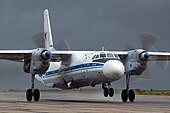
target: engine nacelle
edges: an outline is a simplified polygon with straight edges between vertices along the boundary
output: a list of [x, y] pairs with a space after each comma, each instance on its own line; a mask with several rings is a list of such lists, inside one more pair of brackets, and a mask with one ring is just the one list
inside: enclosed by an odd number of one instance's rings
[[[31, 62], [23, 63], [28, 65], [24, 65], [24, 70], [30, 73], [33, 74], [44, 74], [48, 69], [50, 65], [50, 61], [51, 57], [52, 56], [50, 51], [46, 50], [43, 48], [37, 48], [39, 49], [35, 49], [32, 53], [30, 61]], [[28, 71], [28, 67], [29, 67], [29, 71]], [[26, 68], [27, 70], [25, 70]]]
[[148, 60], [149, 60], [149, 54], [144, 50], [140, 49], [136, 49], [136, 50], [129, 51], [128, 54], [128, 55], [125, 61], [124, 60], [125, 68], [125, 73], [127, 74], [134, 75], [138, 75], [142, 74], [145, 69], [146, 69]]

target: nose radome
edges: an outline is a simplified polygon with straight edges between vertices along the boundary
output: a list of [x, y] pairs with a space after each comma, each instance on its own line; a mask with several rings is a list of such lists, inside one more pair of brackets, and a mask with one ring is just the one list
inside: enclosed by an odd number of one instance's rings
[[123, 63], [117, 60], [110, 60], [106, 62], [103, 67], [103, 73], [108, 79], [115, 80], [120, 79], [123, 75], [125, 71]]

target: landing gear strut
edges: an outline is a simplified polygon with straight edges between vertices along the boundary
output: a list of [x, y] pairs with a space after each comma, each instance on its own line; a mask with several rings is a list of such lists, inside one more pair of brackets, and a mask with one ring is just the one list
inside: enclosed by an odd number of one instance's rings
[[40, 97], [40, 91], [38, 89], [34, 89], [34, 85], [35, 75], [32, 75], [32, 81], [31, 79], [32, 85], [31, 89], [27, 89], [26, 93], [26, 97], [27, 101], [31, 101], [33, 96], [34, 100], [34, 101], [38, 102], [36, 101], [39, 101]]
[[128, 98], [130, 102], [134, 102], [135, 98], [135, 93], [133, 89], [130, 89], [129, 91], [129, 89], [130, 75], [126, 75], [126, 89], [123, 89], [122, 94], [121, 92], [121, 97], [123, 102], [127, 102]]
[[106, 97], [111, 96], [109, 97], [113, 97], [114, 93], [114, 92], [113, 88], [110, 88], [111, 84], [109, 83], [104, 83], [102, 84], [103, 92], [104, 96]]

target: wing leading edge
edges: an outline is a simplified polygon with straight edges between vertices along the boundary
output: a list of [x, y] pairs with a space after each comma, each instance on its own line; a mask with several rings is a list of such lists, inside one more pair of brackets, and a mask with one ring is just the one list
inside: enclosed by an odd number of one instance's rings
[[170, 60], [170, 53], [168, 52], [148, 52], [149, 56], [149, 60], [152, 61], [165, 61]]
[[[166, 61], [170, 60], [170, 52], [148, 52], [149, 56], [149, 61]], [[114, 51], [115, 54], [120, 55], [118, 56], [122, 59], [120, 60], [123, 60], [127, 57], [128, 53], [128, 51]]]
[[32, 51], [33, 50], [0, 50], [0, 59], [7, 60], [18, 61], [22, 61], [27, 58], [29, 57], [30, 58]]
[[[23, 61], [31, 58], [31, 53], [32, 55], [33, 50], [0, 50], [0, 59], [5, 60], [15, 61], [19, 62], [23, 62]], [[61, 62], [66, 63], [70, 62], [70, 59], [72, 55], [72, 52], [66, 51], [51, 51], [52, 55], [52, 60], [50, 61], [55, 62], [63, 61]]]

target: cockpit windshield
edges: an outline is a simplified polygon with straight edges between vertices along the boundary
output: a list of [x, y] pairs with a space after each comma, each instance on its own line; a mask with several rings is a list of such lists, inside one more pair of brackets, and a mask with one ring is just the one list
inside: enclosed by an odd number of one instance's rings
[[92, 60], [97, 59], [101, 59], [108, 58], [111, 59], [109, 58], [114, 59], [120, 59], [118, 55], [113, 53], [114, 52], [109, 52], [105, 51], [103, 52], [97, 52], [92, 58]]
[[91, 60], [94, 62], [100, 62], [104, 63], [108, 61], [109, 60], [120, 60], [120, 57], [118, 55], [111, 51], [100, 51], [102, 52], [97, 52], [93, 55]]
[[107, 57], [109, 58], [113, 58], [113, 54], [111, 53], [107, 53]]
[[106, 54], [104, 53], [100, 53], [100, 58], [106, 58]]

